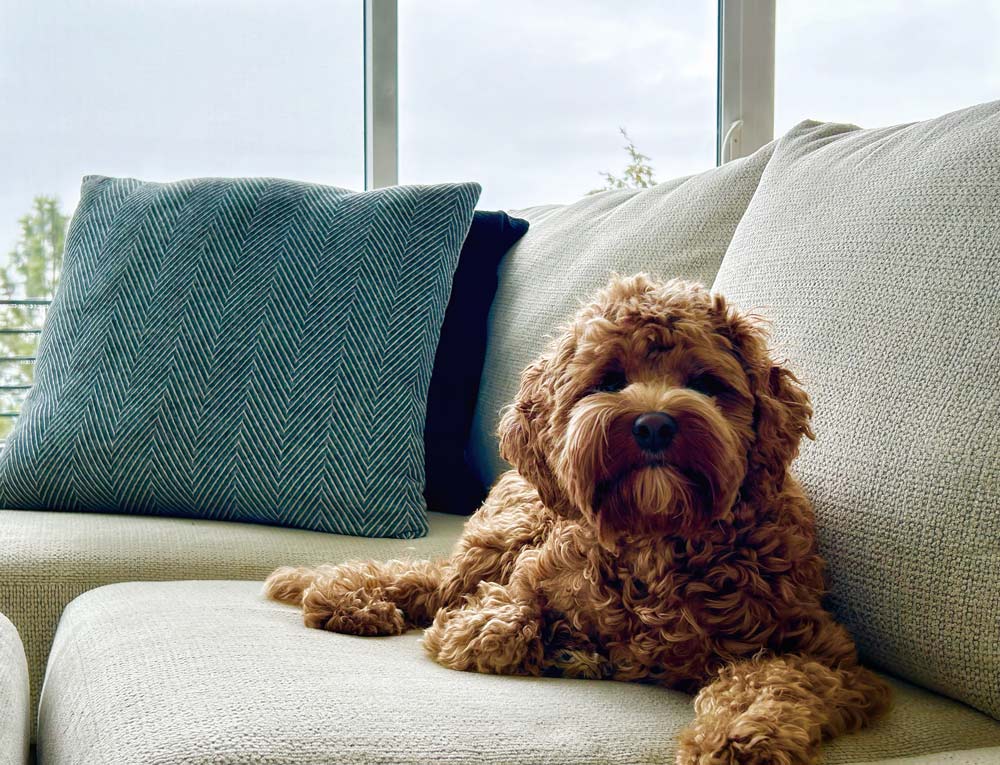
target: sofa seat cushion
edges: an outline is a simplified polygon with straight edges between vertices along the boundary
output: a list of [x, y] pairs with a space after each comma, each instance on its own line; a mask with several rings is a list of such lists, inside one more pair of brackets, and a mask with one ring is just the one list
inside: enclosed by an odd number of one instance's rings
[[[692, 717], [691, 697], [656, 687], [612, 682], [501, 677], [451, 671], [434, 664], [421, 649], [416, 631], [397, 638], [359, 638], [306, 629], [296, 608], [265, 601], [256, 582], [120, 583], [86, 593], [66, 609], [53, 647], [41, 700], [38, 744], [45, 764], [157, 762], [161, 763], [425, 763], [429, 762], [610, 763], [671, 762], [676, 734]], [[896, 681], [897, 711], [874, 729], [838, 740], [827, 749], [827, 763], [854, 763], [955, 750], [1000, 746], [1000, 723], [961, 704]]]
[[28, 749], [29, 692], [27, 667], [24, 650], [16, 628], [6, 617], [0, 614], [0, 765], [19, 765], [27, 761]]
[[259, 525], [159, 517], [0, 510], [0, 610], [17, 625], [26, 647], [33, 691], [32, 710], [56, 626], [63, 608], [79, 594], [99, 586], [122, 581], [189, 579], [238, 579], [261, 580], [278, 565], [313, 564], [359, 558], [437, 557], [449, 554], [466, 518], [429, 512], [429, 535], [420, 539], [365, 538]]

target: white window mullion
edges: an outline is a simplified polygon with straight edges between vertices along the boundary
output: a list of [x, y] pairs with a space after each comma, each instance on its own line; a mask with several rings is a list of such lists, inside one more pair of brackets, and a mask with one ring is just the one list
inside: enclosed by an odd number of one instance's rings
[[395, 185], [398, 181], [398, 19], [397, 0], [364, 0], [364, 92], [365, 189], [372, 189]]
[[719, 164], [748, 155], [772, 140], [774, 131], [775, 0], [719, 0], [719, 64], [717, 158]]

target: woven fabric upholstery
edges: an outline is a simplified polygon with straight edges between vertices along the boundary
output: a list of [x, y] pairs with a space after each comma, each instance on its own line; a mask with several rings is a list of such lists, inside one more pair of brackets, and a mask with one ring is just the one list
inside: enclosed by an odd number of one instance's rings
[[[472, 763], [623, 764], [672, 762], [676, 734], [692, 717], [690, 696], [640, 684], [495, 676], [451, 671], [434, 664], [421, 649], [417, 632], [396, 638], [359, 638], [306, 629], [295, 608], [264, 601], [259, 584], [232, 582], [179, 582], [114, 585], [89, 592], [68, 606], [57, 635], [42, 696], [38, 744], [46, 765], [137, 763], [314, 763]], [[873, 729], [840, 739], [827, 748], [827, 765], [862, 762], [898, 756], [1000, 745], [1000, 723], [963, 705], [896, 682], [897, 712]]]
[[833, 610], [851, 629], [868, 661], [1000, 717], [1000, 353], [1000, 101], [915, 124], [872, 130], [807, 121], [781, 139], [727, 254], [714, 287], [745, 309], [757, 310], [773, 320], [777, 351], [800, 375], [815, 404], [816, 443], [806, 443], [794, 468], [815, 504], [822, 551], [830, 565]]
[[607, 192], [590, 196], [568, 206], [546, 206], [517, 211], [517, 215], [530, 221], [530, 229], [506, 256], [500, 267], [500, 285], [492, 307], [486, 359], [469, 450], [484, 483], [489, 484], [507, 467], [499, 457], [496, 432], [500, 409], [510, 403], [517, 390], [521, 372], [543, 349], [560, 326], [568, 321], [582, 302], [614, 275], [643, 271], [665, 279], [677, 277], [711, 284], [734, 231], [754, 191], [772, 150], [770, 144], [749, 157], [695, 176], [666, 181], [650, 189]]
[[6, 617], [0, 614], [0, 765], [26, 765], [28, 756], [29, 692], [28, 673], [24, 650], [16, 628]]
[[60, 614], [72, 599], [91, 588], [116, 582], [185, 579], [232, 579], [261, 580], [279, 565], [305, 565], [342, 562], [351, 559], [432, 558], [448, 556], [466, 518], [429, 512], [429, 534], [419, 539], [363, 538], [247, 524], [157, 517], [24, 511], [0, 511], [0, 609], [18, 626], [29, 660], [34, 710], [52, 640]]
[[1000, 747], [988, 747], [971, 750], [956, 750], [908, 757], [884, 759], [869, 761], [859, 765], [995, 765], [1000, 762]]
[[34, 384], [0, 459], [0, 508], [156, 514], [258, 522], [350, 534], [412, 538], [425, 533], [423, 433], [427, 391], [439, 333], [459, 253], [479, 192], [478, 185], [402, 186], [362, 193], [278, 179], [201, 179], [165, 184], [88, 176], [68, 234], [62, 279], [41, 337]]

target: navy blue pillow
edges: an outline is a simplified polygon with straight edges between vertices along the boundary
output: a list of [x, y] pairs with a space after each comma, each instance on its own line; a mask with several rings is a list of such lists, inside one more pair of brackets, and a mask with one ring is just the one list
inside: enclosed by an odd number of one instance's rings
[[498, 286], [497, 269], [505, 254], [528, 230], [528, 222], [500, 212], [476, 211], [461, 252], [435, 358], [429, 390], [424, 436], [426, 484], [424, 493], [429, 509], [456, 514], [469, 514], [476, 510], [485, 497], [487, 489], [466, 459], [465, 450], [471, 428], [485, 356], [489, 311]]

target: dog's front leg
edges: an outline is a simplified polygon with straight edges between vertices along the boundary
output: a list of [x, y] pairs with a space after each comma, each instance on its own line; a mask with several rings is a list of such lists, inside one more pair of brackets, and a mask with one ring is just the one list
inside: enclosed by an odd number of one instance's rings
[[427, 626], [442, 603], [442, 580], [448, 565], [446, 561], [409, 561], [394, 560], [385, 562], [355, 562], [311, 568], [283, 568], [272, 573], [265, 585], [265, 594], [277, 600], [301, 604], [306, 625], [314, 628], [359, 635], [395, 635], [413, 627]]
[[725, 667], [713, 682], [701, 690], [695, 700], [696, 717], [692, 725], [682, 733], [677, 760], [678, 765], [696, 765], [778, 763], [789, 765], [805, 765], [817, 762], [819, 745], [822, 739], [858, 729], [880, 714], [888, 704], [888, 688], [871, 672], [856, 664], [834, 667], [807, 656], [790, 654], [743, 661]]
[[475, 594], [468, 597], [462, 606], [440, 610], [425, 635], [424, 647], [437, 662], [448, 668], [494, 674], [518, 674], [537, 675], [541, 673], [543, 661], [542, 620], [541, 609], [536, 596], [513, 583], [504, 585], [482, 581]]

